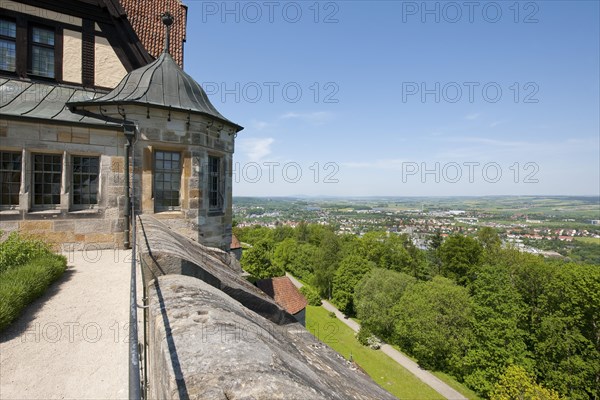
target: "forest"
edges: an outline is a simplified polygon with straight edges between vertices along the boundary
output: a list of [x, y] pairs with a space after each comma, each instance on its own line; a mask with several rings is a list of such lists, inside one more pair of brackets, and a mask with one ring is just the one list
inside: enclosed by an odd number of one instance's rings
[[505, 246], [491, 227], [481, 228], [474, 237], [454, 234], [445, 238], [438, 232], [429, 239], [428, 251], [415, 247], [408, 236], [369, 231], [362, 236], [337, 234], [333, 226], [301, 223], [295, 228], [281, 225], [274, 229], [258, 226], [233, 229], [241, 243], [247, 244], [242, 257], [242, 267], [256, 279], [280, 276], [288, 272], [310, 285], [304, 292], [311, 304], [320, 304], [320, 298], [329, 299], [347, 315], [361, 321], [359, 340], [375, 335], [415, 358], [423, 368], [446, 372], [484, 397], [496, 399], [511, 399], [511, 393], [529, 393], [520, 398], [543, 399], [598, 399], [600, 395], [600, 265], [546, 259]]

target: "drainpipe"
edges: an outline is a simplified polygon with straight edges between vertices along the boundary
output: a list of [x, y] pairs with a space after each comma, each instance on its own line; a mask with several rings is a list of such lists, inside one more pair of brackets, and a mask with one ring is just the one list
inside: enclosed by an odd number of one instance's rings
[[136, 126], [129, 124], [124, 124], [123, 127], [125, 139], [127, 139], [124, 145], [125, 158], [124, 167], [125, 178], [126, 198], [126, 202], [124, 214], [126, 221], [124, 244], [124, 248], [128, 249], [131, 247], [130, 240], [131, 212], [130, 181], [129, 166], [130, 150], [135, 134]]

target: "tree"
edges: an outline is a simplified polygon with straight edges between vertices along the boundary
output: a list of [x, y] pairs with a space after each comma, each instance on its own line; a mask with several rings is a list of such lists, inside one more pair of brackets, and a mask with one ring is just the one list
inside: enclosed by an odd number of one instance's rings
[[537, 299], [537, 307], [539, 311], [532, 327], [534, 338], [534, 350], [537, 361], [537, 371], [539, 376], [543, 377], [543, 383], [557, 391], [562, 395], [571, 399], [582, 399], [597, 398], [600, 394], [600, 331], [598, 327], [600, 322], [600, 269], [596, 266], [581, 264], [564, 264], [546, 263], [546, 267], [550, 270], [550, 275]]
[[492, 400], [560, 400], [559, 396], [556, 392], [549, 390], [538, 384], [534, 380], [527, 372], [524, 368], [517, 365], [512, 365], [507, 368], [494, 387], [493, 391], [490, 398]]
[[483, 227], [478, 230], [477, 237], [478, 240], [481, 244], [485, 250], [490, 251], [497, 249], [501, 247], [502, 242], [497, 232], [493, 228], [489, 227]]
[[[339, 258], [340, 244], [339, 239], [336, 234], [332, 231], [326, 229], [324, 230], [313, 230], [319, 237], [318, 251], [315, 254], [315, 258], [313, 262], [314, 268], [314, 285], [322, 297], [331, 298], [332, 285], [334, 275], [339, 263]], [[316, 240], [316, 237], [310, 236]]]
[[431, 281], [417, 283], [408, 288], [393, 311], [397, 318], [394, 333], [395, 340], [400, 346], [418, 359], [420, 365], [428, 369], [443, 370], [453, 373], [460, 370], [460, 365], [471, 339], [471, 302], [467, 289], [457, 285], [449, 279], [437, 276]]
[[442, 274], [447, 277], [452, 279], [459, 284], [464, 285], [475, 277], [476, 269], [480, 262], [483, 249], [479, 242], [469, 237], [458, 234], [453, 234], [446, 239], [440, 248], [440, 256], [442, 263]]
[[477, 279], [469, 285], [473, 301], [473, 339], [472, 344], [463, 360], [463, 379], [468, 386], [487, 398], [495, 383], [508, 366], [514, 363], [527, 366], [529, 371], [533, 369], [533, 361], [531, 352], [527, 348], [527, 342], [528, 333], [522, 326], [527, 317], [527, 306], [522, 299], [518, 291], [511, 282], [511, 278], [507, 268], [500, 264], [482, 266], [477, 275]]
[[358, 317], [361, 321], [362, 326], [379, 336], [386, 339], [391, 338], [393, 331], [396, 317], [392, 312], [396, 304], [398, 304], [403, 295], [408, 288], [416, 283], [416, 279], [406, 274], [378, 268], [375, 268], [365, 275], [355, 287], [354, 304]]
[[358, 283], [365, 274], [375, 267], [375, 264], [367, 259], [356, 255], [349, 255], [342, 259], [333, 279], [333, 300], [337, 307], [347, 315], [354, 315], [355, 311], [354, 308], [353, 299], [355, 288]]
[[273, 262], [276, 266], [289, 272], [293, 275], [305, 281], [312, 281], [314, 268], [313, 264], [316, 257], [317, 247], [307, 243], [299, 243], [295, 238], [288, 238], [276, 245], [273, 256]]
[[444, 239], [439, 228], [438, 228], [429, 240], [427, 254], [426, 252], [428, 262], [430, 265], [430, 270], [433, 275], [437, 275], [441, 273], [441, 265], [440, 250], [439, 250], [443, 243]]
[[253, 247], [243, 252], [241, 263], [242, 266], [245, 271], [257, 278], [264, 279], [284, 275], [285, 273], [282, 268], [278, 267], [272, 263], [271, 259], [272, 257], [272, 242], [266, 240], [262, 240], [254, 244]]

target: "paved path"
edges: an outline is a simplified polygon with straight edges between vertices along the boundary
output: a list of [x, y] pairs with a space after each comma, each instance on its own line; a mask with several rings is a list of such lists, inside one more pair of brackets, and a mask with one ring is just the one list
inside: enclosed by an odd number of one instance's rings
[[128, 329], [130, 253], [122, 250], [95, 250], [66, 252], [69, 267], [63, 276], [48, 289], [47, 293], [30, 305], [21, 317], [0, 335], [0, 399], [126, 399], [128, 395]]
[[[412, 360], [388, 344], [382, 344], [381, 351], [383, 352], [422, 381], [447, 399], [458, 400], [467, 400], [467, 398], [432, 374], [428, 371], [421, 368]], [[333, 305], [326, 300], [322, 300], [322, 304], [325, 309], [336, 314], [337, 318], [350, 327], [353, 331], [358, 332], [361, 326], [355, 321], [347, 317]], [[303, 286], [299, 281], [289, 274], [285, 273], [295, 285], [299, 288]]]

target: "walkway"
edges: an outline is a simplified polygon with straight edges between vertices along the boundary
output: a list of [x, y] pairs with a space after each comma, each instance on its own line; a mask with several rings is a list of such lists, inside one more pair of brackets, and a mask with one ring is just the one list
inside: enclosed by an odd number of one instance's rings
[[[446, 398], [453, 400], [467, 400], [467, 398], [432, 374], [428, 371], [423, 369], [416, 363], [406, 356], [388, 344], [382, 344], [381, 351], [383, 352], [426, 384]], [[327, 310], [336, 314], [337, 318], [343, 322], [355, 332], [359, 332], [360, 325], [355, 321], [348, 318], [332, 304], [325, 300], [322, 300], [323, 307]], [[304, 285], [288, 273], [286, 274], [298, 289]]]
[[8, 399], [126, 399], [128, 395], [128, 326], [130, 267], [130, 252], [121, 250], [96, 250], [91, 248], [86, 251], [73, 251], [66, 254], [69, 267], [63, 276], [49, 288], [48, 292], [29, 306], [21, 317], [0, 335], [0, 398]]

